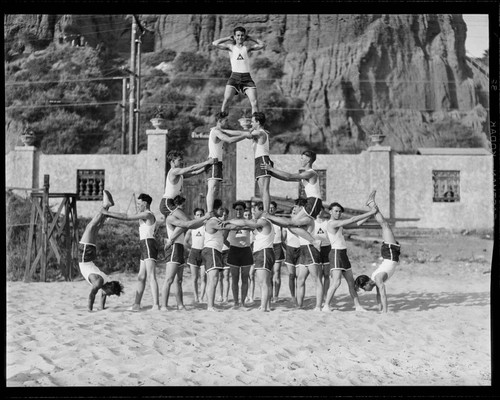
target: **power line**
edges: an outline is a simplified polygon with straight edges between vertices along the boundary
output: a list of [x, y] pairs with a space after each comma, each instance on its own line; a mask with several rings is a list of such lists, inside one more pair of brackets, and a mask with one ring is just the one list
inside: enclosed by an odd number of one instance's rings
[[[123, 100], [115, 100], [117, 101], [101, 102], [74, 103], [20, 106], [6, 106], [4, 110], [26, 109], [47, 108], [70, 107], [90, 106], [109, 105], [114, 105], [121, 104]], [[408, 111], [431, 112], [441, 111], [466, 113], [473, 110], [447, 110], [425, 109], [404, 108], [399, 107], [397, 108], [378, 110], [366, 108], [355, 108], [329, 109], [330, 112], [348, 112], [359, 111], [379, 113], [385, 113], [393, 111]], [[219, 107], [219, 105], [202, 105], [195, 103], [172, 103], [166, 102], [164, 103], [141, 103], [141, 108], [156, 108], [160, 106], [190, 107], [195, 108], [210, 108]], [[262, 107], [262, 109], [269, 110], [292, 110], [297, 111], [304, 110], [304, 108], [298, 107]], [[248, 107], [235, 105], [230, 108], [243, 109], [247, 109]], [[311, 105], [308, 107], [323, 109], [323, 106], [317, 106]], [[489, 110], [489, 108], [485, 108], [485, 110]]]
[[[457, 81], [431, 80], [384, 80], [376, 79], [372, 80], [366, 79], [348, 80], [343, 77], [340, 77], [329, 81], [334, 83], [340, 80], [344, 79], [344, 82], [349, 83], [357, 82], [362, 83], [389, 83], [396, 84], [427, 83], [436, 83], [457, 84]], [[4, 82], [5, 86], [39, 84], [56, 83], [67, 83], [106, 80], [119, 80], [128, 78], [124, 76], [122, 77], [111, 77], [107, 78], [103, 77], [99, 78], [86, 78], [71, 80], [59, 81], [61, 80], [53, 81], [31, 81], [9, 82]], [[227, 81], [229, 77], [216, 78], [218, 77], [209, 77], [175, 76], [174, 80], [193, 80], [216, 81]], [[288, 78], [290, 79], [282, 78], [279, 79], [275, 78], [270, 78], [268, 79], [259, 79], [257, 83], [262, 82], [276, 82], [278, 83], [284, 80], [289, 81], [303, 81], [303, 78]], [[141, 75], [140, 78], [158, 78], [158, 75]]]

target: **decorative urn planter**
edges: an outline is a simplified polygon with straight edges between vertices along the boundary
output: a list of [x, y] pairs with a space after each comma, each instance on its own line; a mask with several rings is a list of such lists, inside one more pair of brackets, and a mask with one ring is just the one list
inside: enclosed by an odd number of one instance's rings
[[27, 146], [33, 146], [35, 142], [36, 137], [34, 132], [32, 130], [28, 129], [29, 130], [25, 130], [21, 136], [21, 140], [24, 145]]
[[375, 145], [379, 145], [382, 143], [386, 136], [382, 134], [372, 134], [374, 135], [370, 135], [372, 143]]
[[158, 129], [164, 128], [166, 123], [166, 120], [162, 118], [154, 117], [156, 118], [152, 118], [150, 121], [155, 128]]

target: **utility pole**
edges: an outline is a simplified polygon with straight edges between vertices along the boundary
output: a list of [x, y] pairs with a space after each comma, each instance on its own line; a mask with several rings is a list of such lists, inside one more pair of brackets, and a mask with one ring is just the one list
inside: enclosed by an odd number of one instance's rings
[[135, 89], [135, 70], [136, 72], [135, 63], [135, 58], [136, 34], [137, 26], [135, 16], [132, 15], [132, 21], [131, 44], [131, 58], [130, 62], [131, 66], [130, 71], [130, 79], [129, 102], [129, 154], [134, 154], [134, 131], [135, 99], [136, 94]]
[[141, 80], [141, 40], [142, 34], [136, 41], [137, 45], [137, 74], [136, 97], [136, 109], [135, 132], [135, 153], [138, 154], [139, 140], [139, 130], [141, 113], [140, 110], [140, 102]]
[[126, 154], [126, 105], [127, 107], [126, 101], [127, 79], [128, 78], [122, 78], [122, 102], [121, 106], [122, 110], [122, 118], [121, 139], [121, 154]]

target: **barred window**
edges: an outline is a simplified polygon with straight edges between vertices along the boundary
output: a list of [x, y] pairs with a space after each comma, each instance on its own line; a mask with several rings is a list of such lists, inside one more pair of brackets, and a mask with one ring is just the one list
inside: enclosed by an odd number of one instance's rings
[[434, 191], [433, 198], [433, 202], [460, 202], [460, 171], [456, 171], [448, 170], [450, 171], [440, 170], [433, 170], [433, 177], [432, 175]]
[[[326, 170], [322, 169], [316, 169], [315, 171], [318, 173], [319, 179], [321, 197], [324, 201], [326, 198]], [[299, 183], [298, 191], [298, 195], [300, 198], [304, 198], [308, 197], [306, 196], [303, 184], [301, 180]], [[303, 169], [299, 170], [299, 174], [300, 173], [305, 171], [306, 170]]]
[[77, 169], [77, 200], [88, 201], [99, 201], [103, 199], [103, 191], [105, 187], [105, 170], [89, 170], [87, 169], [83, 170]]

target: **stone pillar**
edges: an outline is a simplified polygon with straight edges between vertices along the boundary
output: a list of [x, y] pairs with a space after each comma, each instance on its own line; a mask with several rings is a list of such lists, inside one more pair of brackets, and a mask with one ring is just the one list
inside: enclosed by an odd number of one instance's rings
[[392, 213], [391, 206], [391, 146], [383, 146], [377, 144], [368, 148], [369, 156], [369, 176], [370, 190], [377, 190], [376, 198], [375, 199], [383, 215], [387, 218], [391, 217]]
[[164, 193], [164, 189], [166, 174], [166, 166], [167, 168], [166, 158], [168, 142], [168, 130], [157, 128], [146, 130], [148, 140], [147, 143], [147, 174], [145, 178], [146, 187], [149, 195], [153, 198], [153, 202], [151, 208], [157, 219], [163, 219], [163, 215], [159, 211], [159, 207], [160, 201]]
[[36, 146], [16, 146], [13, 152], [8, 154], [6, 158], [6, 169], [5, 174], [7, 187], [30, 188], [39, 188], [38, 175], [38, 152]]
[[254, 154], [251, 140], [244, 140], [236, 143], [236, 199], [243, 200], [250, 200], [254, 195], [255, 182], [254, 163]]

